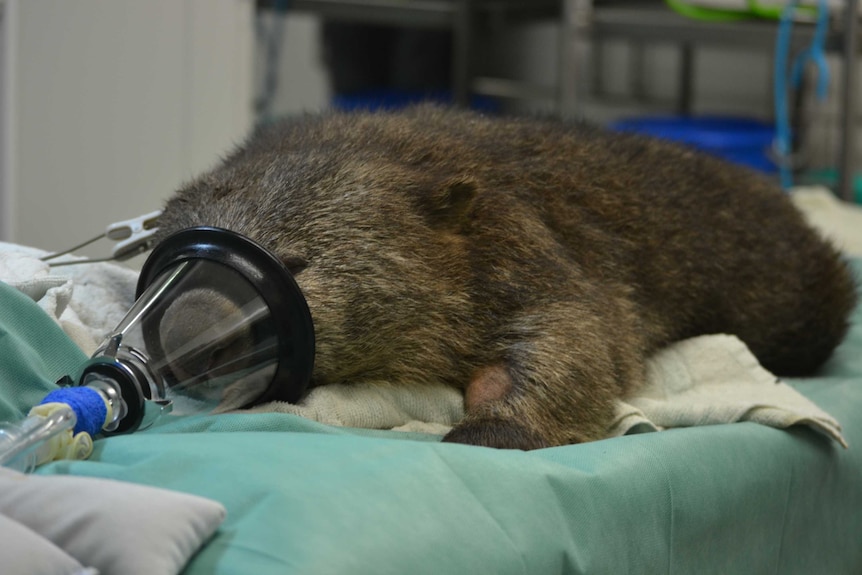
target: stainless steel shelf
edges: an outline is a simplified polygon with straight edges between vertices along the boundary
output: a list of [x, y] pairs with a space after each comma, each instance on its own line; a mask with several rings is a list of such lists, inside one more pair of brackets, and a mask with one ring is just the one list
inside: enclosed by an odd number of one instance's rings
[[324, 18], [386, 25], [432, 27], [450, 27], [454, 19], [454, 2], [444, 0], [293, 0], [290, 4], [290, 11], [314, 13]]
[[[690, 19], [677, 14], [662, 4], [652, 5], [594, 7], [591, 22], [592, 34], [601, 37], [622, 37], [632, 40], [643, 40], [698, 44], [714, 44], [738, 47], [746, 49], [759, 48], [768, 50], [774, 48], [778, 23], [770, 21], [748, 20], [728, 22], [713, 22]], [[813, 36], [813, 26], [805, 23], [801, 23], [795, 26], [793, 40], [796, 45], [808, 44]], [[833, 40], [837, 40], [838, 36], [833, 36]]]
[[532, 18], [553, 18], [559, 14], [559, 0], [535, 0], [531, 1], [517, 0], [290, 0], [290, 11], [315, 13], [326, 18], [389, 25], [427, 27], [451, 27], [457, 18], [462, 7], [468, 8], [475, 15], [495, 14], [503, 17]]

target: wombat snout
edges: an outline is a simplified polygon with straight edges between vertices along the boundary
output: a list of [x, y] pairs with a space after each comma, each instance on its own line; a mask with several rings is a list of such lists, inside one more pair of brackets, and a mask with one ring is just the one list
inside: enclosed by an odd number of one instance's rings
[[191, 392], [196, 384], [235, 373], [251, 366], [256, 341], [249, 325], [247, 313], [235, 302], [213, 288], [200, 287], [191, 289], [179, 295], [167, 308], [158, 329], [159, 344], [164, 355], [163, 360], [177, 383], [184, 384]]

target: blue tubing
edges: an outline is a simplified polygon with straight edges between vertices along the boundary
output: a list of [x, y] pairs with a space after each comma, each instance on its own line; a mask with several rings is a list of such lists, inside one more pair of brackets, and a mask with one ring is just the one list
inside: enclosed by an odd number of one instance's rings
[[83, 431], [95, 436], [101, 429], [107, 415], [107, 407], [101, 394], [94, 389], [87, 387], [69, 387], [55, 390], [49, 393], [40, 404], [51, 403], [63, 403], [67, 405], [75, 412], [77, 420], [74, 430], [75, 434]]

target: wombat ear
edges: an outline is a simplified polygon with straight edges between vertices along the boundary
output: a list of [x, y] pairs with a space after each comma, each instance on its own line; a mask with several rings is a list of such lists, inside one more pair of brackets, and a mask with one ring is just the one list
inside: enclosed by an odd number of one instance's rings
[[469, 177], [455, 177], [442, 181], [425, 199], [427, 217], [434, 227], [455, 231], [459, 231], [467, 224], [473, 201], [478, 189], [478, 185], [475, 180]]

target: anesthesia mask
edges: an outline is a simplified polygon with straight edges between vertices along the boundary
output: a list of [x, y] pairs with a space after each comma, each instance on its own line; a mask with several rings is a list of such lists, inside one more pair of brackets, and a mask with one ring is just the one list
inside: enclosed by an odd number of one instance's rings
[[279, 259], [252, 240], [230, 231], [207, 226], [179, 231], [157, 245], [142, 267], [134, 305], [75, 377], [66, 376], [61, 383], [92, 388], [110, 402], [109, 420], [101, 429], [107, 433], [125, 433], [146, 427], [167, 410], [180, 414], [221, 412], [276, 400], [296, 403], [310, 383], [315, 347], [313, 323], [305, 298], [290, 272]]

